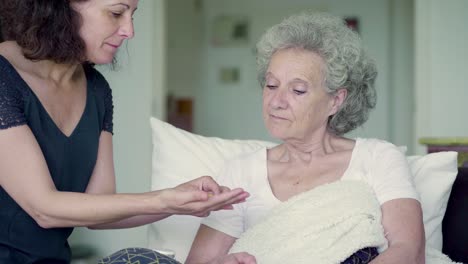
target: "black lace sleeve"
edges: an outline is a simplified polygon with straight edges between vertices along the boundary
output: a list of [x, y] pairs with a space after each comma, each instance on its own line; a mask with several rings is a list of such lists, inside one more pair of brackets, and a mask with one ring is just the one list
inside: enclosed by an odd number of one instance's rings
[[97, 69], [90, 65], [83, 65], [86, 72], [86, 76], [91, 85], [92, 89], [95, 93], [98, 104], [98, 111], [99, 117], [101, 121], [100, 126], [101, 131], [106, 131], [114, 135], [114, 125], [113, 121], [114, 113], [114, 105], [112, 97], [112, 91], [106, 79]]
[[93, 90], [96, 94], [97, 98], [99, 102], [99, 113], [101, 120], [101, 130], [109, 132], [113, 134], [113, 100], [112, 91], [109, 84], [105, 78], [98, 70], [93, 67], [89, 65], [84, 65], [87, 75], [92, 85]]
[[103, 130], [107, 131], [113, 134], [113, 107], [114, 109], [113, 102], [112, 91], [109, 86], [108, 84], [107, 84], [104, 101], [105, 105], [105, 112], [103, 126]]
[[24, 100], [23, 95], [20, 90], [16, 88], [19, 84], [13, 82], [15, 81], [8, 77], [11, 76], [11, 70], [9, 66], [5, 64], [5, 62], [0, 60], [0, 129], [5, 129], [21, 125], [28, 123], [24, 114]]

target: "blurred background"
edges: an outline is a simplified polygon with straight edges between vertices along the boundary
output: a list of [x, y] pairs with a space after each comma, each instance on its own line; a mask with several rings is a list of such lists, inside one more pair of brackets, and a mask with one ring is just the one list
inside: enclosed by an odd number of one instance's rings
[[[135, 16], [136, 37], [125, 45], [119, 54], [119, 62], [116, 72], [108, 66], [97, 67], [108, 79], [113, 91], [115, 109], [114, 120], [114, 153], [119, 193], [148, 191], [150, 187], [152, 145], [149, 118], [154, 116], [198, 134], [227, 138], [271, 140], [264, 128], [261, 116], [261, 90], [256, 79], [254, 50], [256, 42], [265, 29], [293, 13], [305, 10], [325, 11], [340, 16], [360, 34], [370, 53], [377, 62], [379, 73], [377, 84], [378, 102], [367, 123], [347, 136], [354, 137], [375, 137], [385, 139], [408, 148], [408, 155], [426, 153], [426, 148], [417, 141], [423, 137], [453, 137], [468, 136], [468, 127], [466, 105], [468, 101], [468, 29], [468, 0], [460, 0], [234, 0], [141, 0]], [[127, 230], [95, 231], [79, 228], [72, 234], [71, 245], [88, 245], [100, 256], [109, 254], [122, 248], [136, 246], [146, 247], [147, 241], [146, 226]]]

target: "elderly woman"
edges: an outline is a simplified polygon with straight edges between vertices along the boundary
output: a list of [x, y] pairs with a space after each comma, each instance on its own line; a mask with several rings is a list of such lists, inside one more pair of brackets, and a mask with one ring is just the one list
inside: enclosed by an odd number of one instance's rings
[[[251, 194], [246, 203], [235, 206], [233, 211], [212, 213], [201, 225], [186, 263], [255, 263], [260, 260], [257, 254], [272, 255], [284, 248], [290, 257], [296, 253], [287, 249], [294, 246], [285, 241], [270, 250], [251, 252], [248, 245], [243, 253], [230, 253], [229, 251], [239, 238], [248, 235], [258, 243], [249, 243], [251, 249], [274, 240], [288, 239], [288, 235], [282, 236], [279, 220], [271, 222], [268, 230], [268, 216], [281, 205], [305, 193], [342, 182], [363, 183], [370, 188], [381, 217], [378, 222], [385, 245], [369, 244], [350, 254], [342, 263], [424, 263], [424, 235], [421, 206], [411, 180], [409, 168], [403, 153], [394, 145], [378, 139], [346, 138], [344, 134], [363, 124], [368, 118], [368, 112], [376, 105], [376, 93], [374, 85], [377, 74], [376, 66], [365, 51], [357, 34], [345, 26], [342, 20], [331, 15], [307, 13], [293, 16], [274, 26], [266, 32], [257, 44], [258, 77], [263, 89], [263, 118], [269, 133], [284, 143], [269, 149], [262, 149], [238, 158], [228, 164], [219, 180], [228, 186], [241, 186]], [[252, 229], [261, 224], [267, 225], [265, 232], [278, 233], [271, 239], [260, 239], [262, 232], [248, 233]], [[350, 210], [347, 200], [342, 200], [327, 209]], [[301, 219], [295, 218], [291, 208], [290, 221], [290, 226], [300, 225]], [[304, 245], [304, 250], [319, 247], [320, 243]], [[264, 263], [284, 263], [284, 259], [274, 259]], [[306, 215], [312, 220], [316, 212], [307, 211]], [[290, 234], [302, 233], [302, 229]], [[325, 217], [322, 222], [332, 220]], [[336, 263], [323, 261], [317, 263]], [[359, 219], [356, 225], [364, 221]], [[289, 263], [298, 262], [285, 260]]]

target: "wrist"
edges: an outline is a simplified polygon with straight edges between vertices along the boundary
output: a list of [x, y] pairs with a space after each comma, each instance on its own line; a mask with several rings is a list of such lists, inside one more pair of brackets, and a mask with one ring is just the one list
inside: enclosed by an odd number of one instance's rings
[[143, 204], [143, 210], [144, 210], [143, 214], [169, 214], [167, 204], [164, 199], [163, 196], [164, 190], [156, 190], [158, 191], [153, 191], [141, 194], [144, 196], [143, 199], [142, 206]]

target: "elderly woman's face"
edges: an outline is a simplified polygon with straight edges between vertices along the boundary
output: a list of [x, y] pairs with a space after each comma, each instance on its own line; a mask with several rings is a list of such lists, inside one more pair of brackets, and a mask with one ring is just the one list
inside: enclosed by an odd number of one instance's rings
[[80, 35], [84, 41], [86, 46], [86, 54], [87, 60], [97, 64], [111, 63], [118, 49], [126, 39], [132, 38], [134, 35], [133, 20], [132, 16], [137, 7], [138, 0], [91, 0], [83, 2], [73, 2], [72, 6], [82, 17], [82, 25], [80, 29]]
[[263, 116], [265, 124], [268, 130], [273, 137], [283, 140], [296, 140], [303, 141], [313, 137], [316, 134], [326, 130], [328, 117], [334, 113], [336, 107], [334, 105], [334, 96], [329, 95], [325, 90], [323, 73], [325, 65], [323, 59], [315, 53], [300, 49], [285, 49], [277, 51], [272, 57], [266, 75], [265, 87], [263, 89]]

